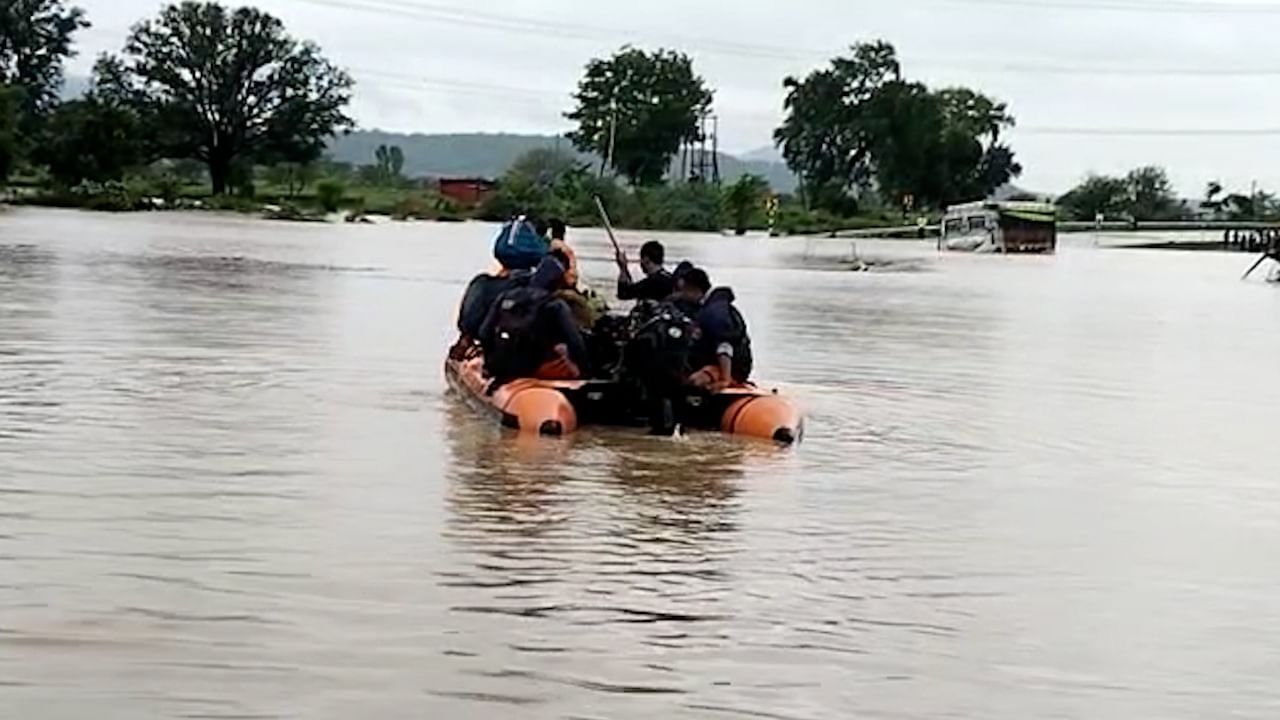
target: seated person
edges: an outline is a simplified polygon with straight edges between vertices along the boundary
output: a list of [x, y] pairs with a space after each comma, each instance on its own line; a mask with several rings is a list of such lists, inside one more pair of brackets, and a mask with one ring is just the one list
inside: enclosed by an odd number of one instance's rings
[[532, 273], [528, 271], [516, 271], [498, 275], [483, 273], [475, 276], [466, 289], [459, 311], [457, 323], [460, 338], [450, 352], [450, 357], [457, 359], [464, 358], [480, 337], [481, 328], [488, 315], [490, 309], [499, 297], [508, 290], [528, 285], [532, 277]]
[[645, 275], [643, 279], [637, 282], [633, 280], [628, 264], [628, 259], [624, 251], [619, 249], [616, 259], [620, 273], [618, 284], [618, 296], [620, 300], [646, 300], [663, 301], [669, 298], [674, 289], [674, 277], [664, 268], [665, 256], [665, 247], [657, 241], [649, 241], [641, 247], [640, 266]]
[[521, 215], [503, 225], [494, 241], [494, 256], [499, 265], [492, 274], [501, 276], [520, 271], [530, 271], [536, 268], [541, 259], [547, 255], [549, 246], [546, 236], [548, 226], [546, 222], [535, 216]]
[[690, 364], [695, 370], [688, 380], [689, 385], [711, 392], [718, 392], [734, 384], [742, 384], [748, 381], [753, 368], [753, 358], [747, 325], [744, 318], [734, 305], [735, 295], [730, 288], [712, 288], [710, 279], [705, 271], [695, 268], [690, 270], [680, 279], [676, 295], [682, 305], [697, 309], [694, 321], [699, 333], [692, 350]]
[[547, 222], [550, 234], [550, 241], [549, 248], [551, 253], [556, 254], [561, 261], [565, 268], [565, 274], [564, 285], [570, 289], [578, 288], [579, 280], [578, 267], [576, 254], [566, 242], [567, 226], [561, 219], [553, 218]]
[[588, 376], [590, 363], [585, 343], [568, 306], [556, 293], [564, 287], [564, 268], [556, 258], [549, 256], [542, 260], [527, 286], [507, 290], [495, 301], [481, 327], [479, 335], [484, 350], [486, 372], [495, 379], [494, 388], [515, 379], [526, 377], [554, 380], [576, 379]]
[[696, 317], [700, 309], [700, 304], [696, 302], [690, 302], [682, 299], [679, 294], [680, 281], [691, 271], [696, 268], [690, 261], [686, 260], [678, 264], [672, 274], [674, 283], [673, 293], [668, 300], [674, 307], [691, 319]]

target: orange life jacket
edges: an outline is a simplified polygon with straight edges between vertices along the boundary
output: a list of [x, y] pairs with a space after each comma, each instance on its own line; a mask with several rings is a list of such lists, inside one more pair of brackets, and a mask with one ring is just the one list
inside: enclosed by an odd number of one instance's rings
[[561, 251], [568, 259], [568, 267], [565, 268], [565, 283], [568, 288], [576, 288], [579, 280], [577, 260], [576, 255], [572, 249], [565, 241], [556, 239], [551, 241], [550, 248], [553, 251]]

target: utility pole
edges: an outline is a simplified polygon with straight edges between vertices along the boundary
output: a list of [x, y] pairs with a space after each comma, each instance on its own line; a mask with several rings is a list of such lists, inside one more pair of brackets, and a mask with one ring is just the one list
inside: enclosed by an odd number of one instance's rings
[[607, 169], [612, 172], [616, 143], [617, 115], [617, 104], [616, 99], [610, 101], [610, 125], [608, 143], [606, 154], [601, 167], [601, 178], [605, 173]]
[[712, 115], [712, 120], [713, 124], [712, 131], [712, 173], [713, 183], [719, 187], [721, 180], [720, 175], [718, 145], [718, 115]]

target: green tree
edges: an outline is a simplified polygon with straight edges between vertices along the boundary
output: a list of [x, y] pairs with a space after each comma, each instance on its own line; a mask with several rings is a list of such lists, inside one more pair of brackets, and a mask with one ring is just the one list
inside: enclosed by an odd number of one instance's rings
[[377, 147], [375, 151], [375, 163], [373, 173], [374, 184], [380, 186], [391, 186], [399, 184], [403, 179], [402, 175], [405, 159], [402, 149], [398, 146], [389, 146], [384, 144]]
[[585, 170], [584, 165], [572, 154], [552, 148], [538, 148], [522, 154], [511, 166], [505, 176], [507, 180], [518, 180], [548, 187], [556, 186], [568, 176]]
[[1224, 187], [1219, 181], [1215, 180], [1209, 182], [1206, 186], [1205, 194], [1202, 203], [1203, 208], [1213, 214], [1215, 218], [1221, 214], [1224, 208], [1224, 201], [1223, 197]]
[[380, 186], [389, 184], [390, 176], [390, 154], [389, 147], [384, 144], [379, 146], [374, 150], [375, 162], [372, 179], [375, 181], [372, 184]]
[[545, 216], [578, 217], [595, 218], [594, 195], [598, 193], [608, 196], [612, 181], [596, 179], [586, 165], [569, 153], [550, 148], [537, 148], [524, 153], [514, 162], [501, 179], [498, 190], [486, 204], [482, 215], [495, 219], [504, 219], [523, 212], [529, 212]]
[[786, 120], [773, 134], [788, 165], [801, 179], [804, 193], [813, 205], [830, 208], [838, 205], [850, 192], [868, 185], [874, 175], [870, 152], [883, 124], [878, 112], [885, 87], [901, 81], [901, 70], [893, 46], [883, 42], [854, 45], [850, 57], [833, 59], [829, 67], [812, 72], [803, 79], [789, 77], [784, 80]]
[[965, 87], [933, 91], [923, 84], [904, 79], [893, 45], [882, 42], [854, 45], [850, 56], [837, 59], [803, 79], [785, 79], [787, 117], [774, 135], [788, 164], [802, 179], [804, 190], [812, 205], [837, 212], [846, 209], [851, 195], [863, 193], [874, 184], [885, 201], [896, 206], [910, 195], [916, 207], [937, 206], [983, 197], [1021, 172], [1012, 151], [1000, 142], [1001, 132], [1015, 123], [1005, 105]]
[[389, 168], [391, 179], [397, 183], [403, 180], [403, 172], [405, 164], [405, 157], [402, 148], [398, 146], [391, 146], [388, 155]]
[[346, 194], [346, 188], [341, 180], [330, 178], [320, 181], [316, 186], [317, 200], [325, 211], [331, 213], [339, 210]]
[[744, 235], [747, 231], [752, 218], [760, 211], [762, 204], [769, 191], [769, 185], [763, 178], [750, 174], [745, 174], [724, 191], [724, 203], [734, 223], [736, 235]]
[[20, 91], [15, 88], [0, 86], [0, 188], [4, 185], [16, 165], [19, 156], [18, 135], [19, 107], [21, 103]]
[[1278, 211], [1275, 196], [1261, 191], [1249, 195], [1234, 193], [1227, 196], [1223, 202], [1224, 209], [1230, 221], [1250, 221], [1265, 220], [1274, 218]]
[[1124, 179], [1100, 175], [1089, 175], [1080, 184], [1058, 199], [1057, 204], [1067, 215], [1077, 220], [1092, 221], [1099, 215], [1119, 215], [1129, 211], [1129, 185]]
[[269, 167], [266, 174], [267, 181], [276, 186], [284, 189], [286, 197], [290, 199], [295, 199], [315, 180], [318, 174], [315, 163], [302, 163], [282, 162]]
[[171, 157], [198, 158], [207, 164], [214, 193], [227, 193], [235, 166], [272, 162], [310, 162], [319, 158], [330, 136], [353, 125], [346, 113], [353, 83], [349, 75], [326, 60], [316, 45], [291, 39], [280, 19], [248, 6], [232, 10], [213, 2], [188, 2], [164, 7], [156, 18], [135, 26], [126, 45], [123, 60], [107, 60], [103, 75], [115, 79], [115, 91], [138, 101], [159, 132], [159, 139]]
[[147, 162], [149, 150], [144, 128], [132, 108], [99, 97], [91, 91], [85, 98], [60, 105], [49, 115], [41, 140], [33, 150], [33, 160], [47, 167], [52, 179], [64, 187], [72, 187], [85, 180], [101, 183], [124, 178], [126, 171]]
[[69, 7], [64, 0], [0, 0], [0, 86], [13, 85], [25, 88], [25, 96], [21, 101], [22, 124], [30, 131], [32, 122], [55, 104], [63, 81], [63, 62], [74, 54], [72, 45], [74, 33], [88, 26], [81, 8]]
[[1147, 166], [1134, 169], [1126, 176], [1125, 181], [1128, 190], [1129, 214], [1136, 219], [1149, 220], [1174, 219], [1181, 216], [1183, 208], [1175, 195], [1166, 171], [1162, 168], [1154, 166]]
[[701, 122], [711, 107], [713, 94], [694, 70], [692, 60], [682, 53], [666, 50], [652, 52], [626, 47], [609, 59], [597, 59], [590, 62], [575, 94], [576, 108], [565, 115], [578, 126], [568, 137], [580, 151], [597, 153], [634, 185], [653, 185], [662, 181], [682, 143], [699, 136]]

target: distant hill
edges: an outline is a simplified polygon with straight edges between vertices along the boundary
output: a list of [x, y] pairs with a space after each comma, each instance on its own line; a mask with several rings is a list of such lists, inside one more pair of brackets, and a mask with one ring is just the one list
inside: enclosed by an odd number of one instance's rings
[[776, 163], [781, 164], [784, 162], [781, 152], [774, 145], [769, 145], [743, 153], [739, 157], [744, 161]]
[[[568, 140], [552, 135], [491, 134], [406, 134], [370, 130], [356, 132], [334, 139], [328, 151], [335, 161], [356, 164], [371, 164], [378, 145], [398, 145], [403, 151], [406, 159], [405, 173], [412, 177], [453, 176], [499, 177], [523, 154], [534, 149], [558, 147], [579, 157], [582, 161], [594, 164], [600, 162], [592, 156], [576, 152]], [[764, 177], [777, 192], [793, 192], [796, 186], [796, 178], [782, 163], [765, 160], [745, 160], [721, 153], [720, 158], [721, 175], [726, 182], [732, 182], [744, 174], [751, 173]]]

